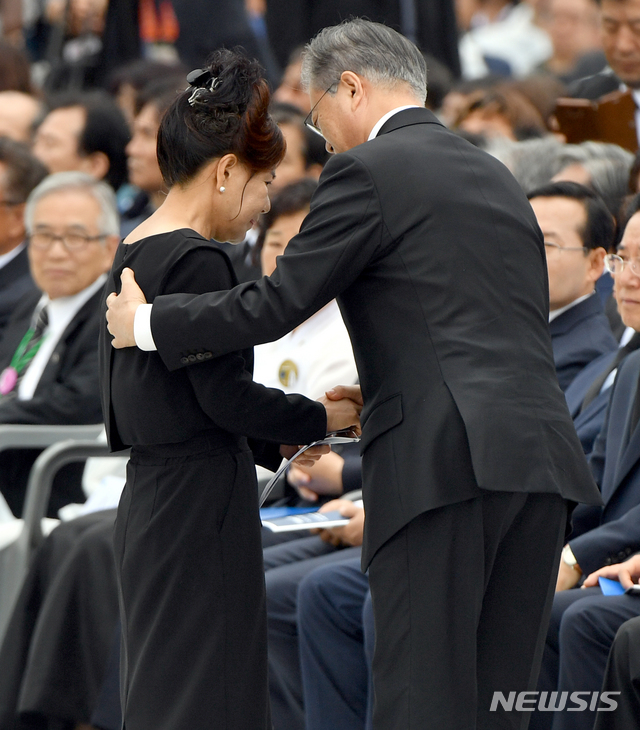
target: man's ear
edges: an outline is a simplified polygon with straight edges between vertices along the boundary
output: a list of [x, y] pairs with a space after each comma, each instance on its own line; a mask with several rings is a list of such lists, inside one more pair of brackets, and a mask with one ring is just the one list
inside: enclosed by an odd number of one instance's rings
[[101, 152], [94, 152], [82, 158], [82, 171], [99, 180], [104, 179], [108, 173], [110, 168], [110, 164], [109, 159], [105, 153]]
[[351, 98], [351, 107], [353, 111], [358, 107], [365, 97], [365, 86], [362, 77], [351, 71], [344, 71], [341, 75], [341, 80], [346, 87], [347, 91]]
[[8, 208], [9, 215], [6, 216], [5, 233], [8, 238], [16, 239], [16, 240], [24, 238], [26, 234], [24, 218], [25, 203], [13, 205]]
[[590, 265], [588, 273], [589, 279], [595, 283], [601, 276], [604, 270], [604, 261], [606, 254], [606, 249], [599, 247], [589, 251], [588, 256], [590, 260]]

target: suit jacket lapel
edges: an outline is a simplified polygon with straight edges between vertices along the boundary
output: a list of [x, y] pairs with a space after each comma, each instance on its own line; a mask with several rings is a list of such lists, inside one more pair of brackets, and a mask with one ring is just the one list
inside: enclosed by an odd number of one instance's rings
[[96, 309], [99, 305], [102, 290], [99, 290], [86, 302], [74, 316], [62, 334], [55, 347], [48, 362], [43, 371], [35, 391], [36, 393], [42, 388], [55, 381], [58, 375], [60, 368], [60, 363], [64, 363], [66, 351], [75, 334], [85, 323], [87, 319], [95, 313]]
[[[627, 412], [626, 416], [626, 420], [623, 433], [626, 444], [623, 448], [623, 452], [617, 467], [613, 484], [613, 495], [621, 483], [640, 458], [640, 421], [636, 426], [632, 434], [630, 431], [630, 423], [632, 408], [630, 407]], [[629, 402], [631, 405], [634, 401], [638, 387], [638, 381], [636, 381], [635, 386], [631, 389]]]

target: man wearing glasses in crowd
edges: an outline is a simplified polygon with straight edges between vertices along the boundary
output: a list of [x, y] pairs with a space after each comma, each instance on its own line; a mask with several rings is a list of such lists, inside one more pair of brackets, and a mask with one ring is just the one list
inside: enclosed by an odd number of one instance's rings
[[[22, 299], [7, 326], [0, 347], [0, 424], [96, 424], [102, 422], [98, 382], [98, 339], [100, 294], [119, 239], [119, 223], [114, 193], [107, 184], [83, 173], [67, 172], [46, 177], [32, 192], [27, 201], [25, 212], [29, 265], [37, 290]], [[5, 450], [0, 455], [0, 490], [15, 515], [20, 517], [29, 470], [38, 453], [30, 450]], [[80, 483], [81, 467], [71, 465], [61, 470], [54, 483], [48, 514], [55, 517], [60, 507], [72, 501], [84, 501]]]
[[557, 382], [548, 328], [548, 287], [543, 240], [533, 212], [517, 183], [500, 163], [445, 129], [424, 106], [427, 85], [424, 58], [413, 44], [385, 26], [357, 19], [323, 30], [308, 46], [302, 66], [311, 97], [311, 123], [322, 133], [333, 156], [326, 165], [308, 216], [272, 275], [218, 294], [162, 296], [149, 305], [125, 269], [121, 296], [110, 295], [109, 325], [115, 345], [156, 349], [170, 370], [198, 361], [198, 353], [217, 355], [283, 336], [336, 296], [354, 347], [364, 401], [362, 441], [365, 521], [363, 568], [368, 568], [376, 626], [374, 730], [525, 727], [528, 713], [491, 707], [494, 692], [534, 690], [568, 513], [567, 501], [596, 503], [600, 500]]
[[558, 182], [548, 184], [529, 193], [529, 199], [543, 234], [549, 279], [549, 318], [556, 369], [560, 386], [565, 391], [580, 371], [594, 359], [617, 348], [618, 344], [613, 335], [599, 297], [595, 291], [595, 284], [604, 271], [604, 258], [614, 239], [614, 222], [603, 201], [586, 187], [572, 182]]

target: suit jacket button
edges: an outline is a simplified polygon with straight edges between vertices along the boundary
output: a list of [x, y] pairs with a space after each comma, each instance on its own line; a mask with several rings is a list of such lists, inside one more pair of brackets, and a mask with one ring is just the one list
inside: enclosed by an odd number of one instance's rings
[[204, 359], [211, 359], [213, 356], [211, 352], [208, 351], [204, 353]]
[[198, 353], [196, 354], [196, 358], [199, 362], [200, 361], [204, 360], [204, 354], [202, 353]]
[[605, 565], [612, 565], [612, 560], [611, 558], [607, 558], [605, 561]]
[[54, 363], [58, 363], [60, 360], [60, 353], [56, 352], [54, 352], [51, 357], [51, 362]]
[[189, 361], [187, 357], [185, 356], [184, 356], [180, 358], [180, 360], [181, 364], [185, 365], [188, 364]]
[[188, 357], [188, 362], [192, 363], [196, 362], [196, 357], [194, 354], [190, 354]]

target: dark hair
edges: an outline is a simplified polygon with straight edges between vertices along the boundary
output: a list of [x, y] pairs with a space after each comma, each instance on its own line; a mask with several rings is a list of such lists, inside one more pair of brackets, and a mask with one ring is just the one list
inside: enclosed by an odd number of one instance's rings
[[46, 167], [32, 155], [27, 146], [6, 137], [0, 137], [0, 161], [6, 168], [6, 178], [5, 191], [8, 202], [19, 204], [24, 203], [33, 189], [49, 174]]
[[283, 135], [268, 112], [270, 96], [268, 85], [257, 62], [247, 58], [236, 51], [219, 49], [210, 56], [204, 70], [208, 75], [206, 82], [196, 82], [197, 86], [180, 93], [162, 118], [158, 134], [157, 153], [160, 170], [167, 186], [186, 183], [208, 162], [229, 153], [235, 154], [253, 172], [274, 169], [285, 155], [285, 144]]
[[70, 93], [55, 97], [50, 105], [50, 111], [80, 106], [86, 112], [86, 121], [78, 142], [78, 154], [90, 155], [96, 152], [104, 153], [109, 161], [109, 169], [104, 179], [116, 191], [127, 179], [127, 166], [125, 149], [130, 139], [130, 131], [123, 114], [113, 99], [105, 91], [93, 91], [84, 93]]
[[260, 254], [267, 232], [279, 217], [301, 212], [309, 209], [311, 200], [318, 186], [315, 180], [306, 178], [286, 185], [278, 194], [272, 198], [270, 211], [261, 216], [259, 222], [259, 234], [252, 252], [253, 263], [259, 265]]
[[608, 251], [614, 240], [615, 232], [615, 221], [601, 197], [592, 190], [585, 186], [575, 182], [565, 181], [547, 183], [529, 192], [527, 196], [529, 200], [539, 197], [562, 197], [572, 199], [581, 203], [585, 209], [586, 219], [584, 226], [578, 232], [585, 248], [590, 249], [601, 247]]
[[14, 46], [6, 40], [0, 39], [0, 91], [19, 91], [32, 96], [34, 91], [31, 81], [29, 60], [25, 52]]
[[639, 190], [638, 181], [638, 177], [640, 174], [640, 149], [635, 154], [634, 160], [630, 169], [629, 173], [628, 190], [630, 194], [635, 195]]
[[270, 113], [275, 122], [279, 125], [286, 124], [300, 128], [303, 140], [303, 152], [305, 164], [307, 170], [314, 165], [319, 165], [323, 168], [330, 156], [326, 149], [326, 145], [324, 139], [304, 125], [306, 114], [293, 104], [274, 101], [271, 105], [270, 109]]
[[109, 77], [108, 88], [112, 95], [116, 95], [124, 84], [128, 84], [139, 92], [152, 82], [165, 79], [169, 76], [179, 76], [184, 77], [188, 70], [182, 63], [170, 63], [148, 59], [137, 59], [131, 62], [116, 68]]

